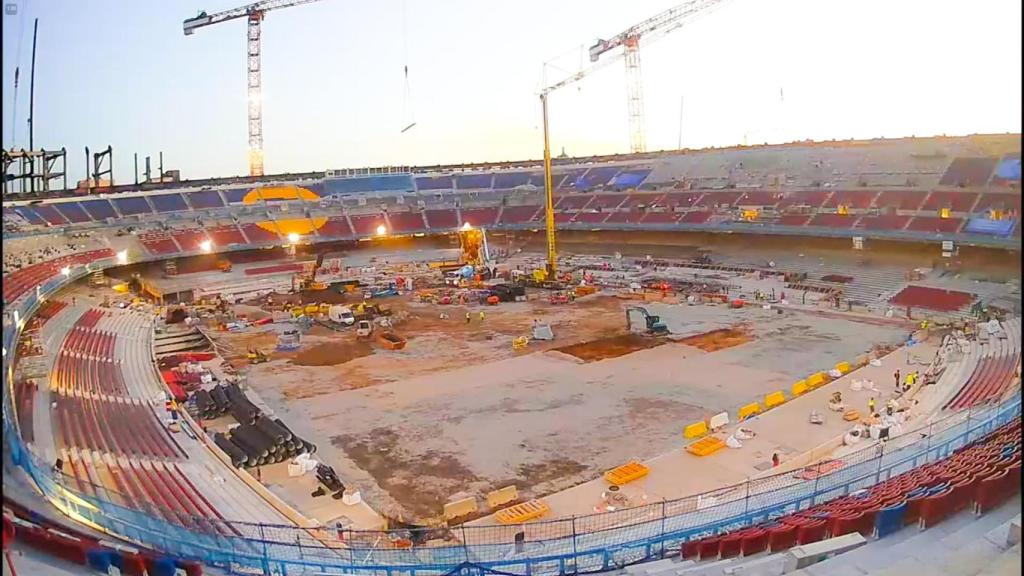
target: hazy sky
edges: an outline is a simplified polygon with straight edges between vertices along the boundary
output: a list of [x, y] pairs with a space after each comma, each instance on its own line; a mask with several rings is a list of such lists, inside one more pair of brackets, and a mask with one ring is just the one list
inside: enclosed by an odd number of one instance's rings
[[[268, 13], [263, 25], [264, 142], [267, 173], [378, 165], [445, 163], [541, 157], [539, 89], [543, 62], [556, 58], [561, 70], [576, 71], [583, 48], [676, 4], [680, 0], [522, 0], [503, 2], [463, 0], [327, 0]], [[724, 7], [641, 49], [648, 149], [676, 148], [679, 139], [680, 101], [683, 97], [682, 144], [689, 147], [815, 139], [1021, 131], [1021, 0], [730, 0]], [[26, 146], [32, 18], [40, 18], [36, 81], [36, 147], [69, 148], [69, 170], [74, 181], [84, 176], [84, 148], [115, 147], [115, 175], [120, 182], [131, 181], [133, 151], [154, 156], [163, 150], [166, 168], [179, 168], [186, 179], [247, 173], [245, 20], [230, 21], [183, 36], [181, 21], [203, 9], [211, 13], [240, 5], [234, 0], [2, 0], [17, 5], [18, 15], [3, 18], [3, 145]], [[624, 69], [621, 60], [551, 97], [552, 147], [576, 155], [629, 151]], [[406, 102], [403, 69], [408, 64], [412, 102]], [[21, 67], [15, 119], [14, 66]], [[413, 119], [418, 125], [403, 135], [399, 130]], [[549, 68], [549, 81], [562, 74]]]

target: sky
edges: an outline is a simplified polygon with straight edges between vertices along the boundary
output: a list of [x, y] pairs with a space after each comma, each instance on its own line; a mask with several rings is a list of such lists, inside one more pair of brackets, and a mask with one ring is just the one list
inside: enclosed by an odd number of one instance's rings
[[[510, 3], [467, 0], [326, 0], [268, 12], [262, 26], [263, 129], [266, 173], [393, 165], [417, 165], [540, 158], [543, 150], [539, 88], [589, 64], [584, 51], [598, 38], [607, 38], [676, 4], [681, 0], [518, 0]], [[1017, 0], [728, 0], [722, 7], [641, 48], [647, 150], [812, 140], [1021, 132], [1021, 2]], [[33, 18], [39, 19], [35, 90], [35, 145], [49, 149], [68, 148], [69, 181], [85, 178], [84, 146], [94, 151], [113, 145], [116, 182], [132, 181], [132, 153], [155, 158], [162, 150], [166, 167], [189, 179], [247, 174], [246, 65], [246, 22], [240, 18], [183, 35], [181, 22], [203, 10], [211, 13], [236, 7], [239, 0], [3, 0], [3, 147], [26, 147]], [[629, 152], [625, 69], [621, 59], [550, 95], [551, 148], [574, 156]], [[15, 106], [14, 67], [21, 71]]]

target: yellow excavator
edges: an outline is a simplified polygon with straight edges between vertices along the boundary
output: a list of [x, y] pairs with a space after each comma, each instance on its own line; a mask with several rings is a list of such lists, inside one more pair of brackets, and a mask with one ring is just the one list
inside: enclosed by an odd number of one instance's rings
[[258, 349], [252, 348], [247, 351], [247, 358], [250, 364], [251, 365], [260, 364], [269, 361], [269, 356], [264, 353]]

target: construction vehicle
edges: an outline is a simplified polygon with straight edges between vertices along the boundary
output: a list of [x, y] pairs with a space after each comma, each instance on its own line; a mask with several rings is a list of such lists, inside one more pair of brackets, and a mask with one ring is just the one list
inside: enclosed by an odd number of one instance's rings
[[330, 307], [327, 314], [328, 320], [334, 323], [349, 326], [353, 325], [356, 322], [355, 317], [351, 309], [347, 307], [338, 305], [335, 305]]
[[373, 324], [368, 320], [359, 320], [356, 327], [356, 338], [369, 338], [373, 331]]
[[217, 261], [217, 267], [221, 272], [226, 273], [230, 273], [233, 268], [232, 263], [228, 260], [222, 259]]
[[249, 349], [247, 352], [247, 359], [251, 365], [260, 364], [269, 361], [269, 357], [264, 353], [258, 349]]
[[602, 55], [621, 46], [624, 50], [618, 55], [624, 57], [627, 74], [629, 122], [632, 152], [643, 152], [645, 148], [644, 136], [642, 91], [639, 52], [641, 38], [649, 41], [678, 29], [694, 18], [722, 4], [726, 0], [688, 0], [684, 4], [671, 8], [627, 29], [608, 40], [600, 40], [589, 49], [591, 65], [554, 84], [542, 88], [540, 93], [544, 147], [543, 157], [545, 200], [545, 222], [547, 246], [547, 260], [545, 269], [536, 271], [542, 274], [545, 281], [555, 282], [557, 278], [557, 259], [550, 143], [549, 135], [548, 102], [550, 93], [579, 81], [616, 60], [612, 57], [598, 63]]
[[320, 253], [312, 267], [308, 272], [305, 271], [299, 274], [293, 275], [292, 287], [293, 291], [316, 291], [325, 290], [329, 287], [327, 283], [317, 281], [317, 274], [322, 266], [324, 254]]
[[354, 307], [352, 311], [356, 320], [370, 320], [379, 316], [390, 316], [392, 312], [391, 308], [377, 304], [373, 304], [365, 302], [361, 302]]
[[627, 330], [632, 330], [631, 312], [639, 314], [644, 318], [646, 333], [655, 335], [668, 333], [668, 328], [666, 324], [662, 322], [659, 316], [650, 314], [648, 310], [642, 307], [634, 306], [626, 307]]

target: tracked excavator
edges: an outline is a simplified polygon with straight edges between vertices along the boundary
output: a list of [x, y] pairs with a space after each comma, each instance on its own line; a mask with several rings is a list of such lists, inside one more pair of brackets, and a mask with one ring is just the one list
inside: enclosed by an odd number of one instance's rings
[[645, 323], [645, 330], [647, 334], [654, 335], [661, 335], [669, 333], [666, 323], [662, 322], [659, 316], [650, 314], [648, 310], [642, 307], [634, 306], [626, 308], [627, 330], [632, 330], [632, 320], [631, 315], [634, 313], [641, 315], [644, 319]]

